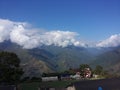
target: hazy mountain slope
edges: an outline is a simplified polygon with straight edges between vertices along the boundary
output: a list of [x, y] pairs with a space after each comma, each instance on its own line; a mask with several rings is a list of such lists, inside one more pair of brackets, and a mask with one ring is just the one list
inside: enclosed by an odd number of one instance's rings
[[101, 54], [102, 55], [98, 55], [92, 63], [93, 66], [97, 65], [101, 65], [106, 69], [112, 73], [120, 73], [120, 67], [119, 69], [120, 65], [120, 47], [115, 47], [117, 48], [112, 48], [112, 50], [106, 52]]
[[13, 52], [17, 54], [21, 60], [21, 64], [25, 72], [25, 75], [35, 76], [39, 76], [41, 73], [45, 72], [62, 71], [68, 69], [72, 67], [73, 68], [79, 67], [79, 65], [85, 63], [85, 64], [89, 64], [94, 67], [97, 65], [101, 65], [106, 69], [113, 72], [118, 73], [119, 73], [120, 69], [119, 70], [120, 64], [120, 47], [112, 48], [87, 48], [71, 46], [65, 47], [66, 48], [54, 46], [53, 45], [49, 46], [43, 46], [39, 48], [31, 49], [24, 49], [14, 43], [12, 43], [9, 41], [5, 41], [4, 43], [0, 43], [0, 51], [8, 51]]
[[64, 48], [55, 46], [45, 46], [41, 48], [45, 48], [43, 49], [45, 50], [55, 55], [54, 56], [52, 59], [52, 61], [54, 61], [56, 65], [56, 68], [59, 70], [63, 70], [67, 69], [71, 67], [74, 68], [79, 67], [80, 64], [87, 63], [91, 62], [92, 59], [93, 61], [94, 55], [89, 52], [88, 51], [86, 48], [81, 47], [69, 46]]
[[71, 67], [76, 68], [74, 67], [78, 67], [78, 66], [83, 63], [87, 63], [91, 62], [92, 59], [93, 61], [93, 55], [88, 52], [88, 50], [86, 48], [80, 47], [69, 46], [64, 48], [51, 45], [52, 46], [43, 46], [39, 48], [31, 49], [24, 49], [17, 45], [8, 41], [7, 41], [3, 43], [0, 43], [0, 50], [11, 51], [9, 52], [14, 52], [20, 57], [21, 61], [22, 64], [27, 63], [31, 60], [34, 59], [37, 61], [40, 61], [38, 60], [45, 62], [47, 66], [51, 69], [56, 71], [57, 69], [57, 71], [61, 70], [65, 70]]
[[53, 71], [47, 66], [45, 62], [39, 60], [33, 59], [31, 60], [27, 63], [25, 63], [21, 65], [24, 69], [24, 73], [25, 71], [24, 76], [31, 76], [32, 77], [37, 76], [37, 77], [41, 76], [42, 72], [43, 73], [55, 72]]
[[[37, 75], [35, 76], [39, 75], [43, 72], [50, 72], [51, 71], [52, 72], [53, 71], [49, 64], [48, 64], [43, 60], [40, 59], [42, 58], [36, 58], [38, 57], [29, 53], [32, 53], [32, 51], [30, 52], [29, 50], [21, 48], [21, 47], [15, 44], [8, 41], [7, 41], [3, 43], [0, 43], [0, 51], [6, 51], [13, 52], [17, 54], [21, 61], [21, 65], [25, 72], [25, 75], [29, 75], [32, 76]], [[43, 51], [41, 51], [41, 53], [39, 53], [40, 56], [46, 58], [47, 58], [47, 55], [43, 56], [41, 55], [46, 53], [43, 53]], [[33, 52], [36, 53], [38, 52]]]

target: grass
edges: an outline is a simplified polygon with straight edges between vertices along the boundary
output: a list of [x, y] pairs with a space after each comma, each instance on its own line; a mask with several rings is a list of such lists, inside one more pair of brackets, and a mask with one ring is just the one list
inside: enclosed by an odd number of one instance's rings
[[29, 83], [24, 83], [20, 84], [20, 89], [23, 90], [38, 90], [38, 88], [40, 85], [40, 83], [38, 82], [33, 82]]
[[40, 86], [44, 86], [53, 87], [65, 87], [76, 81], [77, 80], [69, 80], [67, 81], [60, 81], [48, 82], [44, 82], [40, 83]]
[[36, 82], [22, 83], [20, 85], [20, 89], [23, 90], [38, 90], [38, 87], [56, 87], [60, 88], [65, 87], [69, 85], [74, 82], [76, 82], [76, 80], [69, 80], [67, 81], [58, 81], [44, 82]]

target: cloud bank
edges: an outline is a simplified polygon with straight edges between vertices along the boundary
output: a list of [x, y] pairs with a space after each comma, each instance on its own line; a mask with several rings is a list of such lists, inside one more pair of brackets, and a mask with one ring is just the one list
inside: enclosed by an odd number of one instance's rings
[[23, 47], [23, 48], [30, 49], [40, 47], [42, 45], [53, 45], [58, 46], [65, 47], [69, 45], [82, 46], [86, 45], [85, 44], [77, 40], [76, 39], [78, 35], [77, 33], [68, 31], [64, 31], [56, 30], [45, 32], [40, 32], [40, 30], [38, 30], [31, 28], [26, 28], [29, 27], [29, 24], [24, 22], [14, 22], [9, 20], [1, 19], [0, 20], [0, 41], [1, 43], [5, 41], [6, 40], [10, 40], [10, 41], [19, 45]]
[[63, 47], [68, 47], [66, 46], [71, 45], [83, 47], [115, 47], [120, 45], [120, 34], [113, 35], [109, 38], [98, 43], [86, 43], [79, 40], [78, 41], [79, 35], [79, 34], [75, 32], [66, 31], [56, 30], [49, 31], [45, 32], [44, 30], [44, 32], [39, 29], [38, 31], [38, 29], [30, 28], [30, 24], [29, 24], [25, 22], [16, 22], [4, 19], [0, 19], [0, 43], [5, 42], [3, 41], [9, 40], [13, 43], [15, 43], [21, 46], [26, 49], [30, 49], [39, 47], [43, 45], [53, 45]]
[[113, 35], [107, 39], [102, 41], [95, 46], [99, 47], [115, 47], [120, 46], [120, 34], [116, 34], [114, 35]]

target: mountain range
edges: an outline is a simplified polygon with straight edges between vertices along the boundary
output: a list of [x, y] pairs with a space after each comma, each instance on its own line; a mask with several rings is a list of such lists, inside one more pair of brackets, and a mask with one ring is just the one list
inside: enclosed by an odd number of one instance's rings
[[98, 47], [100, 48], [93, 47], [95, 48], [85, 47], [77, 47], [72, 45], [70, 46], [65, 47], [53, 46], [55, 45], [46, 46], [44, 45], [38, 48], [30, 49], [25, 49], [18, 45], [9, 41], [5, 41], [1, 43], [0, 44], [0, 51], [7, 51], [16, 53], [19, 57], [21, 61], [21, 66], [23, 69], [25, 73], [23, 74], [26, 76], [39, 76], [43, 73], [47, 73], [52, 72], [62, 71], [66, 70], [70, 68], [78, 68], [80, 64], [88, 64], [92, 67], [94, 68], [96, 65], [100, 65], [103, 66], [104, 69], [110, 71], [108, 72], [113, 73], [120, 74], [120, 46], [116, 47], [102, 48]]

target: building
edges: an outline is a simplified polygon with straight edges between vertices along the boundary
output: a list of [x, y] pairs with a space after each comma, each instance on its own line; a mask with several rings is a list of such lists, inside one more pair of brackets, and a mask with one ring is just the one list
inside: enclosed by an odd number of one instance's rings
[[72, 79], [76, 79], [77, 80], [81, 79], [80, 72], [76, 72], [76, 74], [75, 75], [71, 75], [70, 78]]
[[45, 81], [58, 81], [58, 76], [51, 76], [49, 77], [42, 77], [42, 81], [44, 82]]

